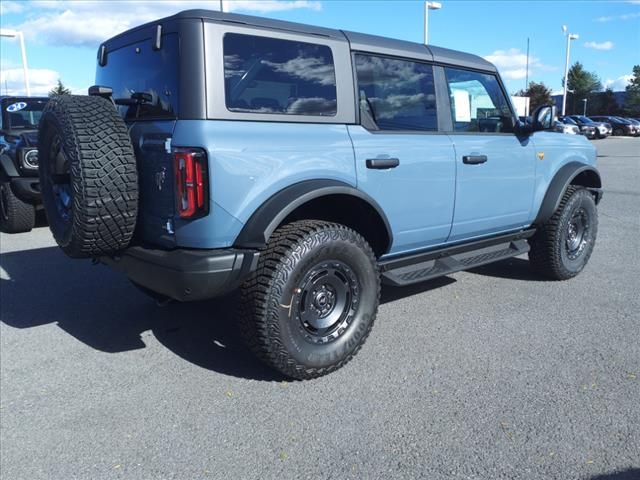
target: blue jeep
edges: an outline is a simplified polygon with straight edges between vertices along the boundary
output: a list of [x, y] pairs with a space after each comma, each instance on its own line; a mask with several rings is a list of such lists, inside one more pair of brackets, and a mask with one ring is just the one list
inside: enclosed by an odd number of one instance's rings
[[39, 121], [48, 99], [44, 97], [0, 96], [0, 231], [7, 233], [21, 233], [30, 231], [35, 225], [36, 211], [42, 209], [38, 175], [38, 153], [37, 146]]
[[597, 231], [597, 204], [602, 194], [594, 147], [583, 137], [553, 133], [554, 108], [540, 107], [530, 124], [519, 123], [495, 66], [479, 57], [451, 50], [363, 34], [211, 11], [191, 10], [138, 27], [106, 41], [98, 50], [96, 83], [87, 96], [61, 96], [50, 101], [40, 123], [40, 176], [49, 225], [60, 247], [71, 257], [92, 258], [125, 272], [132, 282], [155, 297], [186, 301], [210, 298], [239, 290], [237, 318], [247, 342], [261, 359], [288, 376], [303, 379], [324, 375], [342, 366], [356, 354], [371, 330], [378, 307], [381, 283], [403, 286], [526, 253], [536, 271], [555, 279], [568, 279], [583, 270], [593, 250]]

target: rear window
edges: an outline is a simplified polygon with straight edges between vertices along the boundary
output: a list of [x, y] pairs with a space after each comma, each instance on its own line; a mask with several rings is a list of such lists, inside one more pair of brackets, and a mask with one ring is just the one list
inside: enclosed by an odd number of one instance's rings
[[226, 106], [229, 111], [275, 114], [322, 116], [335, 116], [337, 112], [337, 104], [335, 71], [332, 53], [330, 47], [308, 43], [247, 35], [227, 33], [224, 38], [224, 65]]
[[148, 99], [132, 105], [119, 105], [118, 109], [125, 119], [147, 119], [176, 118], [178, 113], [178, 59], [179, 47], [178, 34], [172, 33], [164, 36], [162, 40], [162, 49], [154, 51], [150, 41], [141, 42], [126, 46], [116, 50], [108, 52], [105, 67], [97, 66], [96, 84], [111, 87], [114, 99], [131, 99], [133, 93], [142, 93], [150, 95]]

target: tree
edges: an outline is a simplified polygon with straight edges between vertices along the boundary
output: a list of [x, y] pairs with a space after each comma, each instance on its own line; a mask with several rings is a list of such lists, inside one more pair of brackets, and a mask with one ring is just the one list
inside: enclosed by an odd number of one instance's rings
[[530, 100], [529, 111], [532, 112], [538, 107], [544, 105], [554, 104], [554, 101], [552, 97], [552, 91], [542, 82], [538, 83], [532, 81], [526, 90], [521, 90], [516, 93], [517, 96], [522, 96], [529, 97]]
[[58, 79], [57, 84], [53, 89], [49, 91], [49, 97], [52, 97], [60, 95], [67, 95], [71, 94], [71, 90], [64, 86], [60, 79]]
[[573, 91], [571, 96], [572, 102], [567, 101], [567, 110], [571, 110], [574, 114], [579, 109], [579, 105], [584, 98], [590, 100], [593, 93], [597, 92], [602, 90], [602, 84], [597, 74], [585, 70], [583, 65], [579, 62], [575, 62], [568, 71], [567, 80], [568, 89]]
[[631, 116], [640, 116], [640, 65], [634, 65], [632, 72], [632, 77], [629, 83], [626, 87], [625, 112], [626, 113]]

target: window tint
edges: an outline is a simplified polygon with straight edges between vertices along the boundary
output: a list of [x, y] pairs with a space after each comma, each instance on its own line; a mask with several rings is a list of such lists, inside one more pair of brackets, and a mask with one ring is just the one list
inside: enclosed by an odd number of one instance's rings
[[108, 53], [106, 66], [97, 66], [96, 77], [96, 84], [112, 87], [114, 99], [131, 99], [132, 93], [145, 93], [151, 96], [150, 101], [131, 105], [119, 105], [118, 108], [122, 116], [128, 119], [176, 118], [177, 114], [178, 100], [178, 70], [176, 66], [178, 58], [178, 34], [172, 33], [163, 36], [161, 50], [153, 51], [151, 42], [146, 41], [123, 47]]
[[365, 55], [356, 55], [356, 69], [357, 73], [360, 105], [367, 109], [380, 129], [391, 130], [414, 130], [437, 131], [437, 124], [436, 105], [432, 66], [415, 62]]
[[327, 46], [270, 38], [229, 33], [224, 36], [224, 63], [226, 106], [230, 111], [275, 114], [326, 116], [335, 116], [337, 109], [335, 72], [331, 50]]
[[450, 68], [445, 68], [449, 89], [454, 131], [465, 132], [506, 133], [513, 132], [512, 114], [507, 100], [497, 80], [494, 75]]

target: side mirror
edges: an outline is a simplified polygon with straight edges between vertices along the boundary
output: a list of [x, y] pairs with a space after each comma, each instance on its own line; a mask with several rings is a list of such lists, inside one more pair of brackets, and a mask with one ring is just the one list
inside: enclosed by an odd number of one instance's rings
[[557, 116], [556, 108], [555, 105], [544, 105], [537, 108], [534, 112], [532, 116], [533, 122], [532, 126], [534, 131], [552, 130], [554, 127], [554, 122]]

